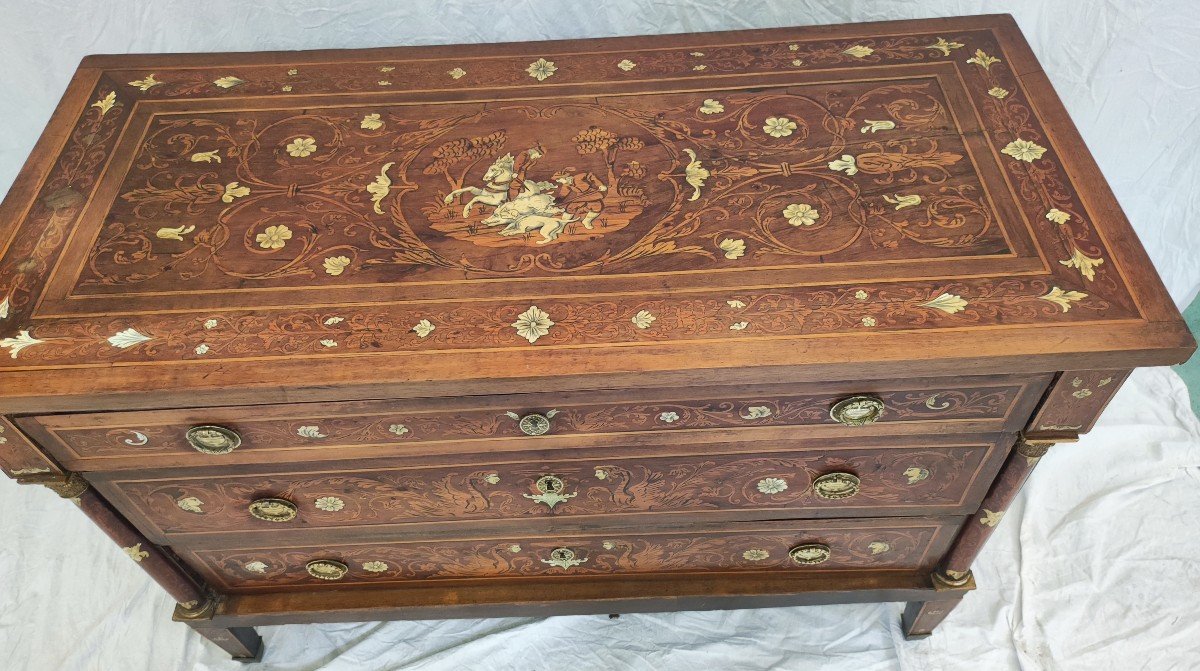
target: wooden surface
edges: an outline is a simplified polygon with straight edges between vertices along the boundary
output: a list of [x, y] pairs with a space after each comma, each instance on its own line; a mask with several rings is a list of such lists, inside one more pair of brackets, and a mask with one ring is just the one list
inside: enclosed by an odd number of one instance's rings
[[[0, 465], [7, 474], [70, 494], [87, 480], [84, 510], [187, 607], [176, 616], [237, 657], [262, 652], [252, 625], [365, 619], [760, 606], [878, 599], [907, 601], [905, 632], [928, 634], [972, 587], [969, 565], [1028, 473], [1027, 445], [1086, 432], [1133, 367], [1182, 362], [1195, 344], [1011, 16], [547, 43], [284, 53], [88, 57], [0, 211]], [[240, 435], [241, 445], [224, 455], [191, 448], [188, 429], [214, 424]], [[879, 422], [854, 427], [831, 414], [842, 399], [868, 394], [884, 408]], [[247, 506], [265, 497], [292, 501], [299, 514], [283, 524], [254, 519]], [[816, 479], [836, 472], [859, 479], [857, 495], [832, 501], [815, 495]], [[828, 562], [801, 567], [787, 553], [805, 542], [829, 545]], [[311, 560], [346, 562], [347, 577], [320, 581], [304, 569]], [[525, 436], [518, 422], [533, 412], [550, 418], [546, 435]]]
[[[209, 404], [254, 389], [290, 401], [337, 385], [341, 398], [459, 394], [474, 380], [505, 381], [513, 392], [600, 384], [603, 375], [741, 381], [760, 365], [799, 379], [839, 366], [875, 364], [883, 377], [1005, 367], [1017, 371], [1172, 363], [1184, 359], [1192, 340], [1010, 17], [977, 18], [558, 43], [329, 52], [172, 56], [109, 56], [86, 59], [42, 141], [0, 210], [6, 244], [0, 271], [3, 398], [13, 410]], [[464, 216], [465, 196], [445, 197], [458, 188], [481, 189], [483, 200]]]

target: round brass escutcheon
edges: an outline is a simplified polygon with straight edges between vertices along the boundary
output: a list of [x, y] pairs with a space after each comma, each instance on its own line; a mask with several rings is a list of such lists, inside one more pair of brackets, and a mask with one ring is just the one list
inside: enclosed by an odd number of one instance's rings
[[820, 476], [813, 481], [813, 489], [818, 497], [832, 500], [849, 498], [855, 496], [860, 490], [860, 479], [851, 473], [835, 472]]
[[811, 544], [804, 544], [796, 546], [789, 551], [789, 555], [795, 563], [803, 565], [811, 565], [820, 564], [828, 560], [832, 554], [829, 546], [817, 543]]
[[539, 493], [544, 494], [552, 493], [557, 494], [561, 493], [565, 487], [565, 483], [558, 477], [551, 475], [543, 475], [536, 480], [535, 487]]
[[297, 506], [286, 499], [272, 498], [254, 500], [248, 507], [250, 514], [258, 519], [271, 522], [289, 522], [297, 516]]
[[341, 562], [333, 560], [315, 560], [307, 563], [305, 567], [307, 572], [313, 577], [323, 580], [338, 580], [344, 577], [348, 572], [348, 566]]
[[226, 454], [240, 446], [242, 438], [234, 431], [224, 427], [212, 425], [203, 425], [190, 428], [186, 433], [186, 440], [191, 447], [200, 452], [213, 455]]
[[551, 427], [550, 419], [544, 415], [535, 413], [523, 416], [518, 422], [519, 429], [525, 434], [531, 436], [537, 436], [547, 434]]
[[860, 426], [873, 423], [880, 419], [884, 412], [885, 405], [879, 398], [872, 396], [852, 396], [836, 403], [830, 410], [830, 416], [836, 421], [848, 426]]

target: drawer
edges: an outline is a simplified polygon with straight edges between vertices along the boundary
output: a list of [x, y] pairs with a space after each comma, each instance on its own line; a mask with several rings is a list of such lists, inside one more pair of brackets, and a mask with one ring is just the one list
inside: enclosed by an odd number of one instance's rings
[[[472, 521], [504, 521], [546, 526], [624, 524], [636, 516], [660, 525], [674, 516], [691, 520], [972, 514], [1005, 457], [1012, 440], [1007, 434], [988, 435], [825, 440], [787, 447], [756, 444], [689, 446], [705, 453], [677, 453], [661, 447], [659, 456], [640, 456], [640, 450], [609, 451], [570, 459], [507, 462], [479, 454], [473, 462], [450, 465], [317, 468], [302, 471], [245, 466], [235, 473], [204, 469], [166, 476], [117, 472], [90, 476], [100, 491], [153, 539], [169, 544], [227, 543], [244, 536], [296, 539], [318, 533], [326, 539], [368, 536], [398, 525], [413, 525], [406, 532], [434, 530]], [[245, 475], [246, 467], [266, 472]]]
[[313, 544], [210, 550], [181, 550], [178, 554], [221, 592], [270, 591], [456, 579], [587, 576], [617, 574], [784, 572], [811, 573], [829, 571], [929, 571], [945, 552], [963, 518], [930, 518], [740, 523], [719, 527], [701, 526], [659, 531], [629, 528], [562, 535], [509, 534], [502, 537], [458, 537], [429, 540], [395, 539], [349, 544]]
[[[580, 392], [556, 394], [296, 404], [46, 416], [22, 419], [21, 426], [38, 438], [68, 469], [83, 471], [370, 458], [408, 454], [520, 450], [542, 445], [593, 447], [623, 441], [630, 435], [643, 435], [654, 444], [703, 431], [707, 440], [736, 440], [741, 432], [757, 430], [759, 440], [797, 438], [795, 427], [804, 427], [803, 437], [1015, 431], [1021, 427], [1049, 382], [1049, 376], [991, 376], [843, 383]], [[840, 402], [855, 396], [875, 397], [883, 408], [877, 422], [848, 427], [833, 419], [830, 412]], [[189, 441], [189, 429], [215, 425], [230, 435], [201, 431]]]

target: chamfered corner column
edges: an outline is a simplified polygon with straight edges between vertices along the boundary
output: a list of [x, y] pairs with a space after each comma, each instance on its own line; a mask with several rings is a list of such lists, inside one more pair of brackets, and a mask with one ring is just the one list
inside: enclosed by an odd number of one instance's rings
[[206, 599], [194, 605], [178, 604], [173, 615], [173, 620], [187, 624], [198, 634], [228, 653], [234, 661], [249, 663], [261, 661], [264, 648], [261, 638], [252, 627], [221, 627], [212, 625], [213, 616], [221, 606], [221, 597], [210, 593]]
[[902, 616], [901, 626], [906, 639], [911, 640], [921, 639], [930, 636], [935, 628], [959, 605], [966, 594], [976, 588], [969, 570], [961, 581], [950, 582], [936, 572], [931, 577], [938, 598], [926, 601], [908, 602]]
[[219, 607], [221, 598], [187, 571], [161, 547], [150, 541], [94, 490], [80, 474], [65, 472], [61, 474], [41, 474], [19, 480], [23, 484], [40, 484], [75, 502], [86, 516], [118, 545], [127, 555], [177, 602], [174, 619], [186, 623], [202, 636], [228, 652], [236, 659], [256, 662], [262, 655], [261, 639], [251, 627], [222, 628], [211, 626], [212, 617]]
[[1021, 433], [1015, 448], [1002, 468], [976, 514], [965, 524], [935, 574], [935, 578], [940, 579], [951, 585], [965, 582], [970, 579], [970, 567], [985, 543], [993, 533], [1022, 486], [1040, 460], [1055, 443], [1078, 441], [1078, 434], [1065, 432]]

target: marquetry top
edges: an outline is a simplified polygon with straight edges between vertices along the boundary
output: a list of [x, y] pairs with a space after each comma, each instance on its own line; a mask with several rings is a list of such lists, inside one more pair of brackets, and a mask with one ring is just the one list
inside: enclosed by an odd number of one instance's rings
[[93, 57], [86, 60], [0, 212], [0, 380], [6, 397], [174, 392], [178, 404], [200, 389], [299, 389], [345, 385], [403, 394], [433, 392], [440, 381], [513, 380], [514, 389], [609, 373], [631, 384], [640, 370], [700, 379], [756, 379], [756, 367], [787, 368], [797, 375], [850, 376], [872, 361], [877, 375], [1135, 365], [1179, 360], [1191, 342], [1144, 254], [1034, 58], [1008, 16], [564, 42], [327, 52]]

